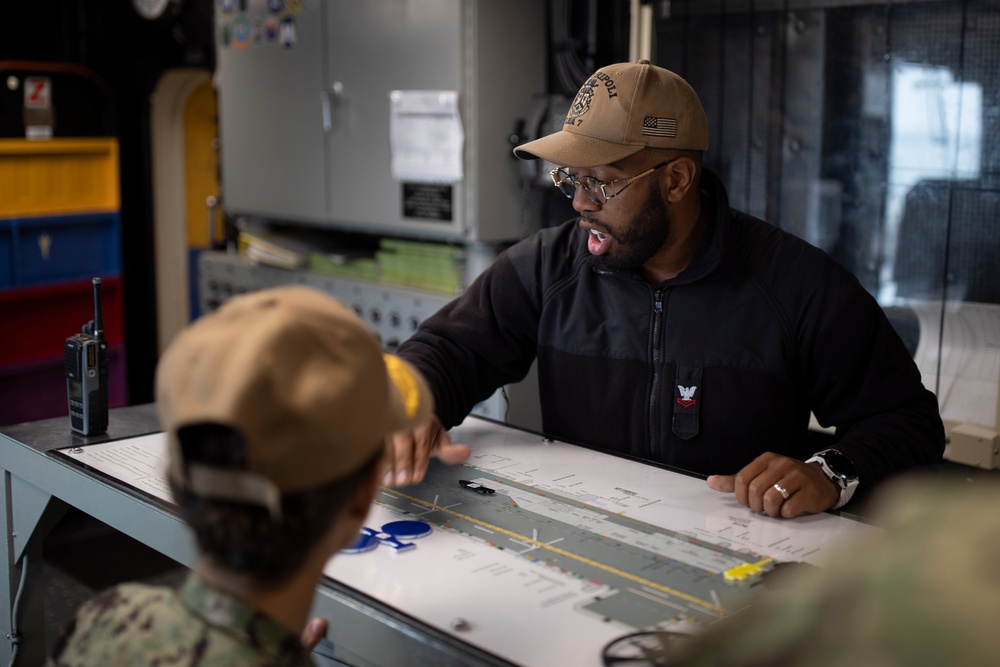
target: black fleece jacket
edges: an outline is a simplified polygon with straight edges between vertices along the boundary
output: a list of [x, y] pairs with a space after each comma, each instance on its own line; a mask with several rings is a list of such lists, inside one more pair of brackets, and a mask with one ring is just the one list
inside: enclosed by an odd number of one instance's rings
[[474, 406], [504, 384], [522, 380], [536, 356], [544, 432], [554, 438], [627, 454], [701, 474], [733, 474], [763, 452], [771, 451], [803, 460], [814, 454], [807, 430], [811, 410], [823, 426], [836, 426], [837, 447], [857, 464], [862, 490], [895, 472], [940, 461], [945, 437], [935, 396], [922, 386], [919, 371], [879, 306], [853, 275], [819, 249], [763, 221], [730, 208], [723, 184], [705, 168], [701, 186], [711, 225], [694, 260], [681, 274], [654, 287], [637, 274], [602, 270], [588, 253], [586, 234], [574, 220], [535, 234], [507, 250], [461, 295], [428, 320], [397, 351], [425, 374], [434, 391], [439, 418], [447, 429], [463, 420]]

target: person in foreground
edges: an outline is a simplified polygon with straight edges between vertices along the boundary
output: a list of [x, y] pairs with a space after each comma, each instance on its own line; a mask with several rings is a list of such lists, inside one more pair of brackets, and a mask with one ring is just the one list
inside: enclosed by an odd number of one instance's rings
[[385, 437], [394, 430], [413, 427], [432, 416], [432, 402], [425, 382], [404, 361], [384, 354], [374, 336], [348, 307], [317, 291], [300, 286], [266, 290], [235, 298], [180, 333], [163, 355], [157, 368], [156, 394], [159, 417], [168, 439], [170, 485], [182, 517], [194, 531], [200, 563], [179, 590], [135, 584], [118, 585], [83, 605], [57, 643], [50, 664], [58, 666], [140, 664], [311, 666], [307, 648], [318, 643], [324, 622], [318, 618], [303, 632], [323, 566], [336, 552], [356, 539], [385, 465]]
[[1000, 524], [995, 513], [1000, 501], [1000, 489], [990, 482], [969, 484], [965, 479], [905, 479], [887, 486], [872, 502], [876, 523], [886, 529], [872, 539], [847, 545], [824, 565], [792, 575], [777, 588], [764, 593], [751, 606], [707, 628], [704, 634], [676, 646], [668, 644], [669, 665], [680, 667], [743, 667], [771, 665], [786, 667], [853, 667], [859, 665], [961, 665], [965, 667], [996, 665], [1000, 651], [1000, 637], [995, 627], [1000, 611], [1000, 579], [997, 575], [997, 559], [1000, 554]]
[[[719, 177], [700, 163], [709, 140], [706, 115], [694, 90], [677, 74], [642, 61], [604, 66], [584, 83], [571, 106], [563, 130], [515, 148], [517, 157], [553, 162], [552, 181], [571, 200], [579, 217], [537, 233], [508, 249], [461, 295], [424, 323], [397, 351], [425, 375], [436, 399], [438, 422], [392, 438], [391, 483], [420, 482], [432, 454], [451, 464], [469, 455], [468, 446], [451, 443], [447, 431], [499, 387], [522, 379], [536, 358], [544, 434], [551, 437], [634, 456], [708, 476], [708, 485], [756, 511], [788, 518], [844, 506], [859, 488], [866, 491], [899, 471], [932, 465], [943, 456], [944, 434], [935, 396], [922, 385], [919, 371], [875, 300], [848, 271], [819, 249], [763, 221], [731, 208]], [[831, 451], [815, 451], [807, 434], [811, 411], [822, 425], [836, 427], [836, 444]]]

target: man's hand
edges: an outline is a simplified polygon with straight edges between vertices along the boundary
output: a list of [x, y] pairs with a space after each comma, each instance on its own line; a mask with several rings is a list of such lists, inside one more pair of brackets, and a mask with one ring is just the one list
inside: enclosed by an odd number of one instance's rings
[[[804, 462], [767, 451], [734, 475], [712, 475], [706, 480], [711, 489], [726, 493], [734, 493], [738, 502], [754, 511], [776, 517], [792, 518], [804, 514], [823, 512], [833, 507], [839, 499], [839, 487], [825, 475], [817, 464]], [[782, 488], [788, 494], [786, 498], [781, 492]]]
[[425, 476], [430, 457], [435, 456], [445, 463], [450, 464], [460, 463], [469, 457], [470, 449], [467, 445], [452, 444], [449, 435], [435, 416], [425, 424], [412, 430], [398, 432], [388, 437], [388, 462], [389, 468], [385, 476], [385, 484], [399, 486], [419, 483]]

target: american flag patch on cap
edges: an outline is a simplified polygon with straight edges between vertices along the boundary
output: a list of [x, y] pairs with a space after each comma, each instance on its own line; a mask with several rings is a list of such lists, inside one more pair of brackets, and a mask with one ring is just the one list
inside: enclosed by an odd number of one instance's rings
[[643, 125], [641, 134], [647, 136], [655, 136], [673, 138], [677, 137], [677, 123], [676, 119], [668, 118], [661, 118], [649, 116], [645, 116], [643, 120]]

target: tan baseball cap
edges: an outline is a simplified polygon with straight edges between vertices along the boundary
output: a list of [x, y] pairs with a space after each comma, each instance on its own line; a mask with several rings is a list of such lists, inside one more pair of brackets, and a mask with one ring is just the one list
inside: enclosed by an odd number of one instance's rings
[[[433, 398], [421, 374], [398, 357], [384, 354], [375, 336], [350, 308], [324, 293], [300, 285], [258, 291], [233, 298], [217, 310], [200, 318], [177, 336], [160, 358], [155, 379], [158, 414], [169, 441], [169, 475], [177, 485], [200, 496], [261, 505], [280, 517], [280, 495], [314, 488], [350, 474], [384, 447], [385, 435], [425, 422], [432, 416]], [[243, 436], [247, 467], [239, 469], [186, 460], [178, 433], [185, 426], [209, 423], [230, 427]]]
[[708, 147], [709, 135], [706, 115], [697, 94], [683, 78], [646, 60], [635, 63], [615, 64], [599, 69], [581, 87], [570, 108], [562, 130], [517, 147], [513, 150], [517, 157], [525, 159], [543, 159], [560, 166], [586, 168], [615, 163], [647, 147], [704, 151]]

